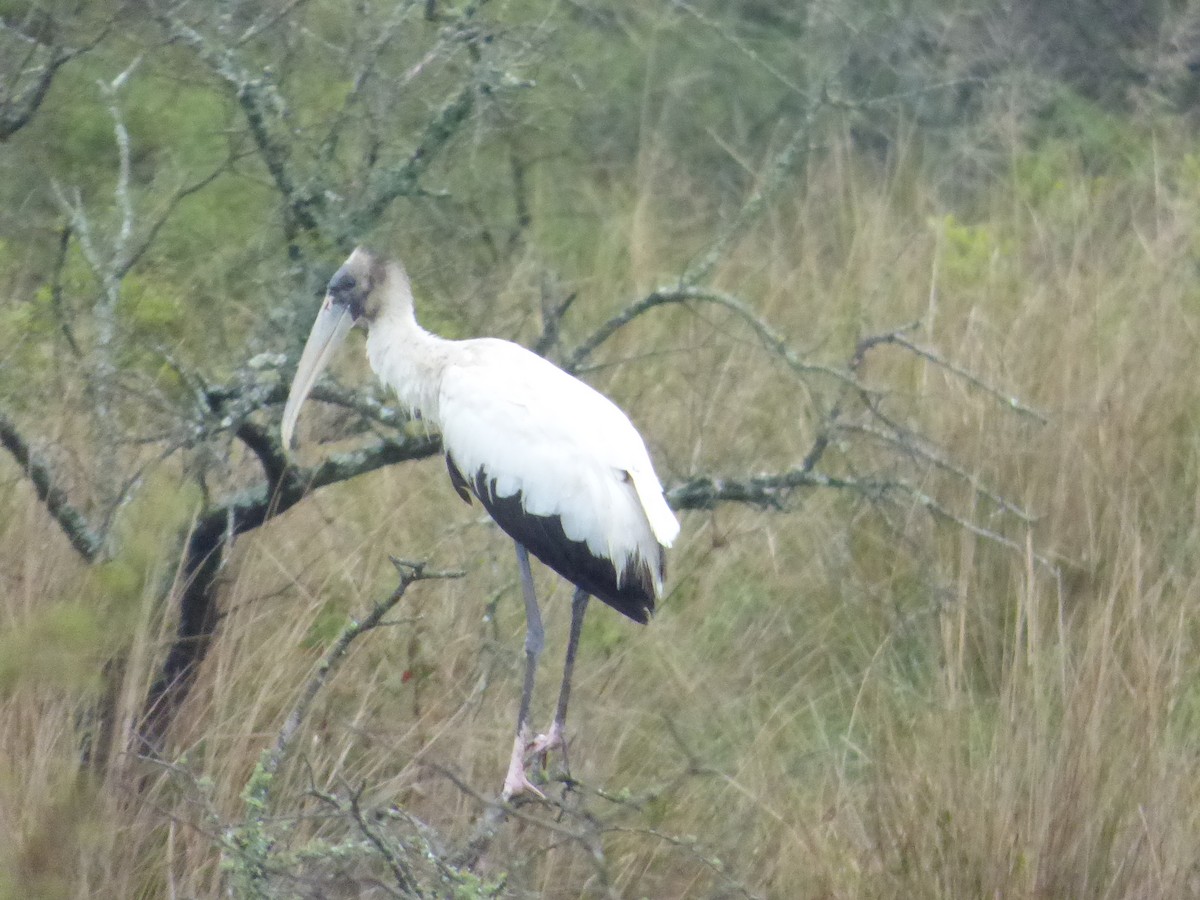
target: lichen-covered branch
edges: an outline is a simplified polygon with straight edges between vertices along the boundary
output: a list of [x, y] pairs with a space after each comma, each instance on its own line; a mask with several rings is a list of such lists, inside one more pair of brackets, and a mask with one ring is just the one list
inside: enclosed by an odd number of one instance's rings
[[389, 596], [381, 600], [362, 618], [353, 620], [344, 628], [336, 641], [328, 648], [289, 710], [271, 748], [265, 751], [259, 762], [254, 778], [247, 787], [245, 795], [248, 815], [256, 809], [265, 809], [269, 806], [271, 781], [289, 750], [295, 737], [305, 720], [318, 693], [334, 676], [343, 663], [351, 645], [362, 635], [380, 626], [386, 616], [402, 598], [411, 585], [422, 580], [458, 578], [466, 574], [459, 571], [438, 571], [428, 570], [425, 563], [400, 560], [393, 557], [392, 561], [399, 576], [398, 584]]
[[721, 477], [706, 475], [696, 475], [666, 489], [666, 497], [671, 507], [677, 510], [697, 509], [702, 510], [712, 509], [721, 503], [740, 503], [766, 508], [781, 509], [788, 494], [799, 488], [836, 488], [868, 493], [873, 490], [873, 484], [867, 481], [830, 476], [805, 468], [796, 468], [785, 472], [744, 476]]
[[29, 82], [21, 88], [15, 96], [5, 96], [0, 99], [0, 142], [6, 141], [29, 122], [43, 102], [53, 80], [59, 69], [72, 58], [72, 54], [59, 49], [49, 60], [38, 68]]
[[[111, 22], [106, 22], [96, 29], [93, 37], [84, 46], [70, 47], [54, 43], [44, 44], [41, 39], [0, 18], [0, 33], [8, 39], [0, 44], [0, 56], [11, 66], [9, 83], [0, 83], [0, 143], [5, 142], [29, 123], [41, 107], [55, 78], [64, 65], [98, 45], [108, 33]], [[41, 32], [53, 33], [54, 22], [47, 17], [41, 24]], [[27, 50], [23, 55], [16, 52], [18, 46], [24, 46]]]
[[218, 616], [218, 600], [215, 590], [216, 580], [234, 538], [255, 528], [294, 506], [310, 491], [400, 462], [425, 458], [439, 451], [440, 443], [436, 438], [400, 436], [354, 451], [331, 456], [312, 467], [280, 466], [284, 451], [272, 434], [257, 426], [243, 423], [237, 433], [256, 453], [273, 480], [265, 480], [257, 486], [209, 506], [198, 518], [184, 547], [182, 587], [179, 598], [180, 615], [175, 638], [157, 678], [149, 690], [144, 708], [141, 738], [146, 750], [158, 751], [176, 709], [189, 692], [198, 665], [206, 656]]
[[686, 269], [680, 279], [680, 287], [691, 287], [706, 281], [721, 260], [725, 258], [734, 241], [745, 232], [762, 213], [769, 199], [777, 193], [809, 144], [811, 137], [813, 119], [820, 105], [819, 101], [812, 103], [801, 123], [787, 143], [771, 160], [761, 181], [733, 218], [728, 221], [698, 260]]
[[402, 196], [414, 195], [421, 176], [466, 120], [474, 107], [478, 85], [469, 82], [437, 112], [426, 126], [417, 145], [401, 163], [383, 169], [372, 177], [372, 190], [353, 226], [364, 230], [379, 220], [393, 201]]
[[973, 387], [991, 396], [1016, 412], [1033, 419], [1040, 424], [1047, 424], [1050, 420], [1045, 414], [1026, 404], [1013, 394], [1002, 391], [965, 369], [951, 362], [941, 355], [927, 348], [919, 346], [898, 333], [889, 336], [889, 341], [908, 350], [918, 356], [949, 372]]
[[828, 366], [804, 361], [778, 332], [742, 300], [725, 292], [692, 286], [661, 287], [626, 307], [597, 328], [568, 355], [563, 367], [570, 371], [577, 371], [596, 349], [637, 318], [655, 308], [695, 301], [720, 306], [734, 313], [752, 329], [769, 351], [785, 362], [792, 371], [799, 375], [823, 375], [850, 386], [858, 387], [852, 376], [843, 370]]
[[171, 40], [188, 47], [220, 78], [229, 86], [248, 126], [253, 142], [284, 204], [285, 226], [289, 240], [294, 239], [299, 231], [315, 232], [319, 230], [317, 212], [323, 204], [320, 192], [300, 189], [301, 180], [292, 165], [289, 141], [280, 134], [279, 120], [286, 115], [287, 106], [269, 74], [263, 71], [252, 72], [233, 47], [223, 46], [198, 31], [173, 14], [160, 12], [155, 15], [158, 23]]
[[61, 529], [75, 551], [88, 563], [97, 562], [101, 557], [104, 543], [91, 527], [87, 519], [69, 500], [64, 490], [56, 483], [56, 479], [48, 463], [39, 459], [13, 421], [0, 411], [0, 442], [11, 454], [26, 474], [39, 499]]
[[[189, 48], [232, 92], [242, 112], [254, 146], [283, 203], [286, 235], [294, 256], [300, 252], [295, 240], [301, 232], [323, 236], [331, 245], [347, 249], [380, 220], [393, 201], [402, 196], [418, 196], [420, 178], [471, 115], [478, 92], [488, 87], [477, 82], [477, 73], [468, 74], [455, 94], [432, 116], [414, 146], [401, 158], [392, 161], [378, 156], [378, 141], [366, 141], [373, 149], [356, 174], [356, 179], [367, 187], [362, 197], [349, 207], [327, 217], [330, 197], [344, 198], [345, 187], [329, 182], [326, 172], [340, 141], [340, 131], [348, 124], [348, 113], [375, 72], [376, 61], [402, 30], [398, 26], [407, 11], [399, 7], [381, 29], [349, 89], [342, 108], [316, 154], [326, 165], [312, 172], [296, 163], [295, 142], [288, 123], [288, 105], [271, 72], [254, 68], [239, 51], [247, 36], [230, 45], [222, 36], [203, 33], [173, 13], [159, 12], [155, 18], [171, 40]], [[435, 50], [452, 41], [474, 45], [478, 30], [448, 27]], [[475, 14], [476, 4], [468, 4], [460, 17], [460, 25]], [[268, 26], [266, 19], [248, 29], [247, 34], [256, 34]]]

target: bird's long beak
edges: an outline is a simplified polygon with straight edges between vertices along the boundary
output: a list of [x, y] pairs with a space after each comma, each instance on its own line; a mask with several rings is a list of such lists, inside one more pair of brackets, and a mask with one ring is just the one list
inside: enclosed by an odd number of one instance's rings
[[354, 325], [354, 318], [345, 306], [333, 303], [331, 297], [327, 295], [308, 338], [296, 371], [282, 417], [281, 434], [285, 450], [289, 448], [301, 407], [319, 376], [326, 367], [334, 352]]

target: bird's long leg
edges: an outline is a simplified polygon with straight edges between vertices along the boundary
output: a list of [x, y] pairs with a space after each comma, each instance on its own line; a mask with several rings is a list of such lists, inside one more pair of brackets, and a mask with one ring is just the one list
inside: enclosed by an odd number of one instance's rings
[[541, 797], [545, 795], [527, 779], [524, 768], [525, 748], [528, 741], [530, 709], [536, 674], [538, 658], [544, 645], [544, 631], [534, 588], [528, 553], [525, 547], [517, 541], [516, 552], [525, 606], [527, 625], [525, 641], [526, 662], [522, 695], [519, 708], [513, 750], [502, 793], [503, 798], [507, 800], [527, 790]]
[[545, 754], [556, 747], [562, 750], [564, 767], [569, 774], [565, 735], [565, 722], [567, 714], [574, 663], [590, 594], [577, 587], [572, 600], [572, 617], [560, 691], [555, 716], [550, 728], [545, 734], [537, 735], [529, 751], [535, 754], [542, 754], [542, 764], [545, 765]]

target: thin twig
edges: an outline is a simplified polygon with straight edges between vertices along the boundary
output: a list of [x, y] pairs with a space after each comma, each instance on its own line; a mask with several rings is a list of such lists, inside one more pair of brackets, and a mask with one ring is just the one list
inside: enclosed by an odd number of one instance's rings
[[999, 390], [963, 368], [954, 364], [931, 350], [920, 346], [897, 334], [892, 337], [890, 341], [931, 362], [953, 374], [976, 388], [998, 400], [1006, 406], [1021, 414], [1034, 419], [1041, 424], [1048, 424], [1049, 419], [1046, 415], [1027, 405], [1015, 396]]
[[82, 358], [82, 353], [74, 333], [63, 299], [63, 285], [62, 278], [73, 233], [72, 226], [68, 223], [63, 226], [59, 236], [59, 242], [51, 280], [51, 305], [59, 321], [59, 325], [70, 350], [77, 359]]
[[976, 494], [1016, 517], [1026, 524], [1035, 524], [1038, 517], [1021, 508], [984, 484], [977, 476], [971, 474], [925, 444], [917, 435], [907, 432], [902, 434], [864, 424], [841, 423], [838, 428], [843, 431], [860, 433], [876, 439], [890, 446], [921, 459], [967, 483]]
[[360, 801], [362, 789], [350, 793], [348, 805], [351, 816], [362, 833], [376, 849], [386, 862], [403, 894], [418, 897], [424, 896], [413, 873], [405, 861], [391, 849], [379, 834], [368, 824], [361, 810]]
[[413, 583], [424, 580], [462, 577], [465, 573], [458, 571], [427, 571], [424, 563], [399, 560], [393, 557], [392, 561], [399, 575], [399, 582], [390, 595], [377, 603], [366, 616], [351, 623], [325, 653], [289, 711], [271, 749], [265, 752], [258, 768], [263, 777], [258, 779], [259, 787], [255, 789], [248, 788], [247, 792], [262, 808], [266, 807], [270, 785], [270, 777], [276, 773], [321, 689], [330, 681], [345, 660], [350, 647], [357, 638], [380, 625]]
[[[518, 807], [499, 800], [486, 797], [472, 787], [451, 769], [440, 764], [422, 761], [422, 765], [444, 777], [463, 793], [484, 808], [484, 814], [477, 823], [472, 834], [459, 851], [450, 857], [449, 864], [457, 869], [473, 869], [489, 848], [500, 826], [510, 817], [516, 820], [577, 841], [581, 837], [578, 832], [551, 820], [528, 814]], [[550, 798], [546, 798], [545, 803], [565, 809]]]
[[825, 92], [817, 100], [810, 100], [799, 125], [788, 142], [771, 160], [760, 183], [733, 218], [727, 223], [697, 262], [686, 269], [679, 282], [681, 288], [693, 287], [707, 280], [717, 265], [726, 255], [732, 243], [760, 217], [769, 199], [776, 194], [808, 145], [808, 141], [816, 114], [825, 102]]
[[696, 301], [720, 306], [734, 313], [750, 326], [767, 348], [784, 361], [787, 366], [798, 375], [822, 375], [857, 389], [861, 387], [850, 374], [843, 370], [824, 365], [805, 362], [788, 344], [782, 335], [778, 332], [743, 301], [725, 292], [692, 286], [681, 285], [676, 287], [660, 287], [645, 297], [631, 304], [601, 325], [569, 354], [563, 368], [574, 372], [598, 347], [639, 316], [657, 307]]

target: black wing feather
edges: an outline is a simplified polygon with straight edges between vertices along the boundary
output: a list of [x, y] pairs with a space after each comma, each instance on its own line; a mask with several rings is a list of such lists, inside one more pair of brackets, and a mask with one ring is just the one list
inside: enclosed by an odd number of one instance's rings
[[446, 453], [445, 459], [449, 475], [452, 485], [460, 497], [470, 505], [471, 501], [470, 486], [448, 453]]
[[654, 584], [651, 571], [644, 561], [631, 560], [619, 580], [614, 563], [607, 558], [593, 554], [585, 542], [572, 540], [566, 536], [559, 517], [532, 515], [525, 510], [521, 492], [502, 498], [495, 495], [495, 481], [481, 468], [469, 482], [448, 453], [446, 459], [451, 481], [460, 495], [469, 500], [468, 489], [474, 494], [501, 528], [542, 562], [578, 587], [635, 621], [645, 624], [654, 610]]

